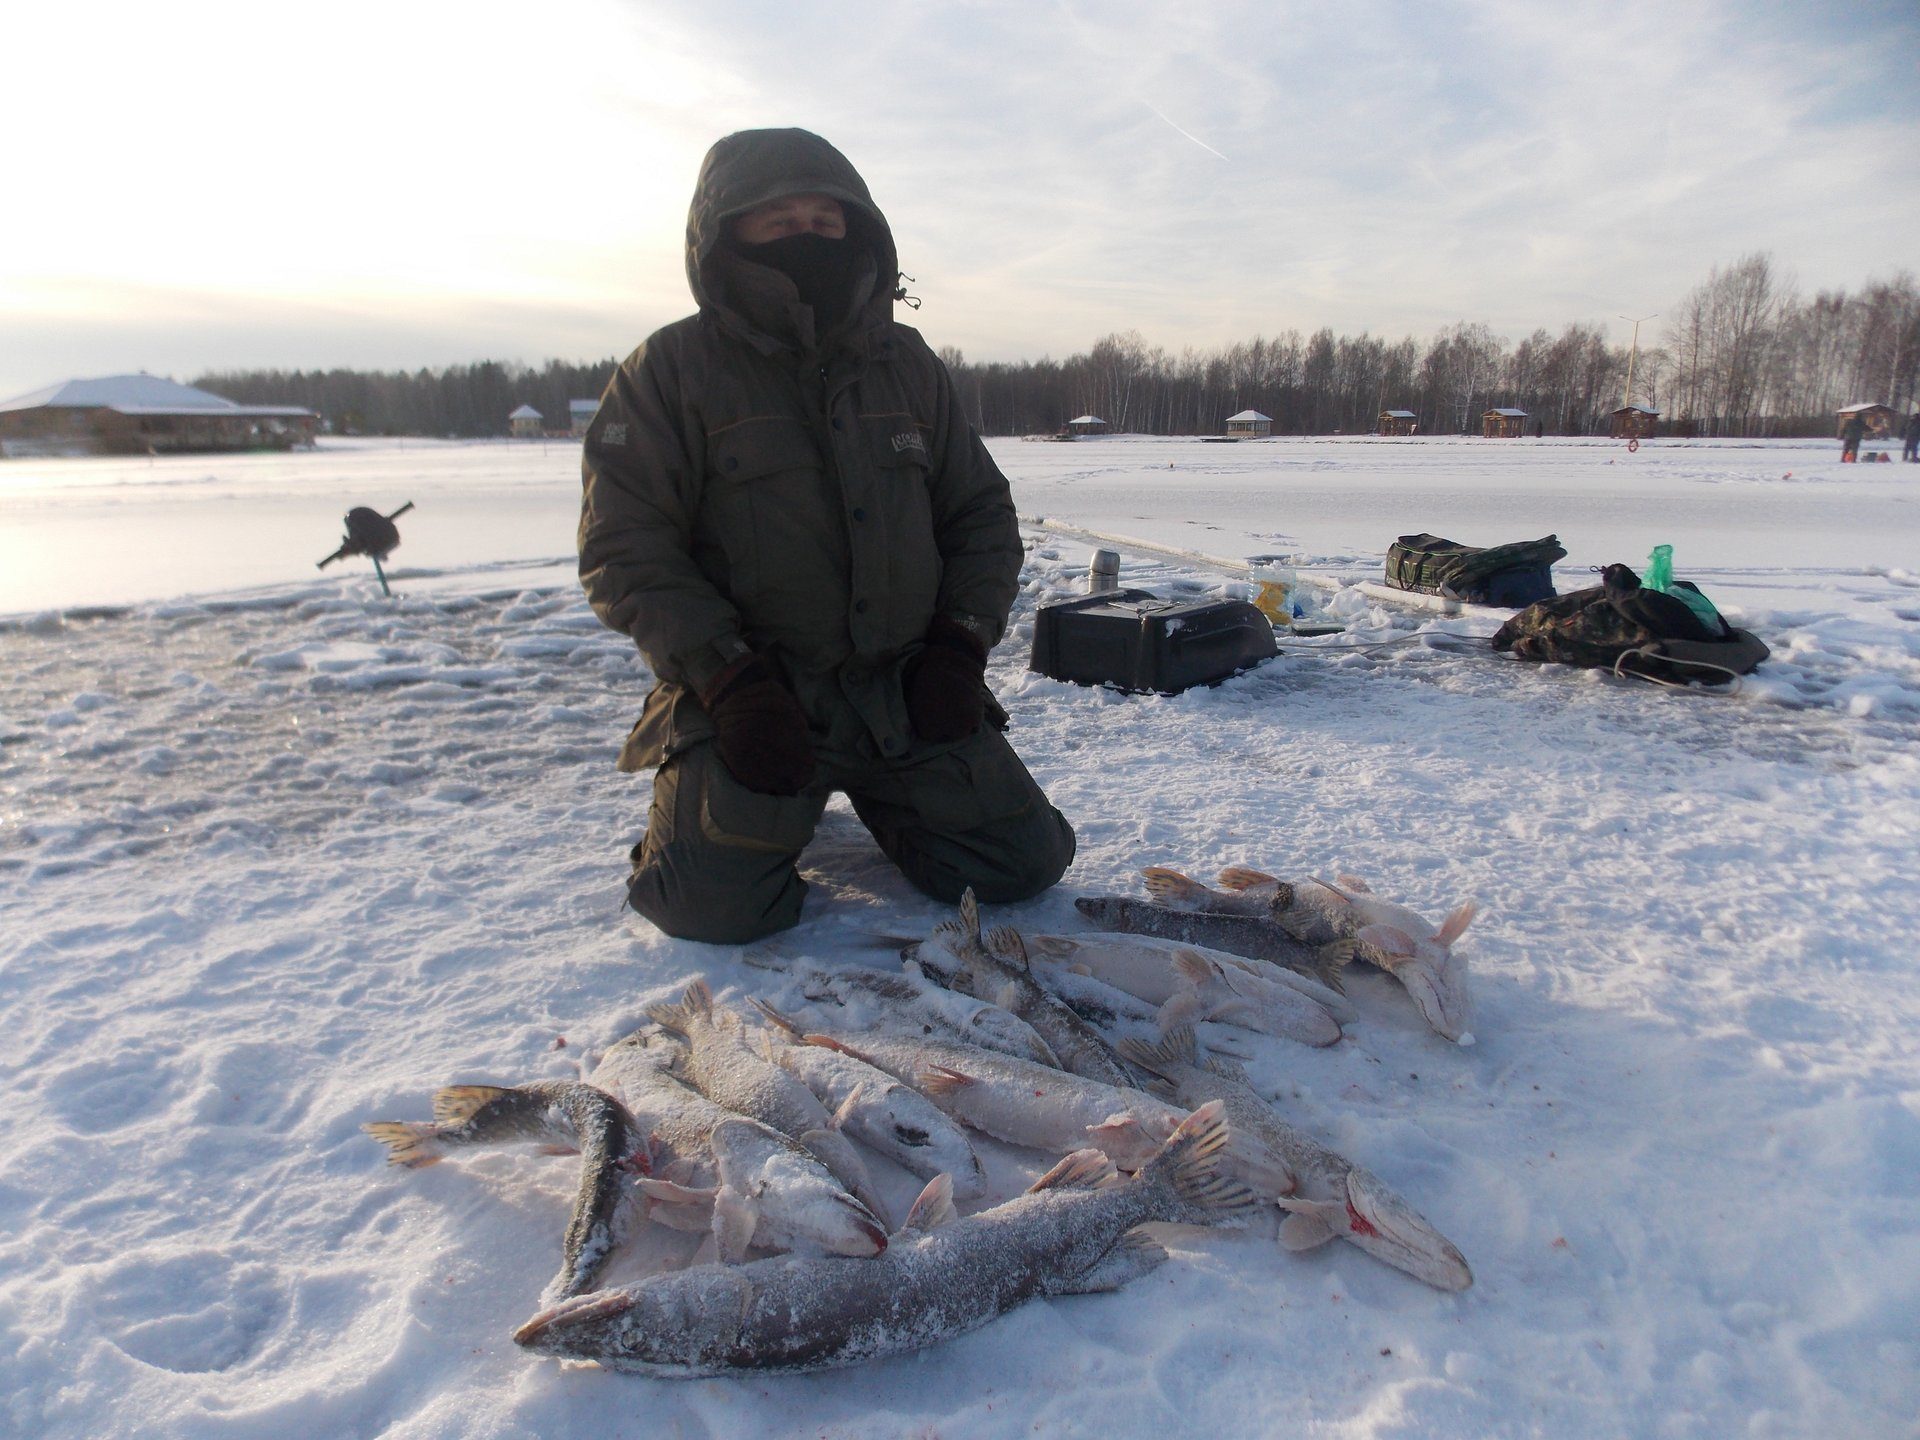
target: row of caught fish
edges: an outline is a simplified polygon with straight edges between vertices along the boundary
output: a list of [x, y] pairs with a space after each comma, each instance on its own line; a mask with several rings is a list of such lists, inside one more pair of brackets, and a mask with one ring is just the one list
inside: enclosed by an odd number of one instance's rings
[[[1061, 937], [1038, 937], [1039, 966], [1011, 930], [982, 935], [970, 895], [960, 918], [913, 947], [909, 974], [804, 963], [788, 966], [808, 1027], [763, 1005], [764, 1026], [716, 1007], [704, 982], [648, 1014], [657, 1026], [613, 1045], [585, 1083], [453, 1087], [436, 1094], [434, 1123], [380, 1122], [366, 1126], [399, 1165], [422, 1166], [464, 1147], [521, 1142], [582, 1152], [581, 1180], [550, 1302], [515, 1338], [535, 1351], [672, 1374], [836, 1365], [912, 1348], [975, 1326], [1030, 1296], [1114, 1287], [1165, 1257], [1130, 1226], [1146, 1218], [1218, 1223], [1270, 1204], [1285, 1210], [1281, 1242], [1302, 1249], [1339, 1237], [1440, 1288], [1463, 1289], [1472, 1277], [1460, 1252], [1375, 1177], [1285, 1124], [1229, 1062], [1201, 1058], [1190, 1025], [1195, 1018], [1253, 1018], [1270, 1030], [1301, 1001], [1329, 1016], [1344, 1003], [1334, 990], [1285, 969], [1133, 936], [1097, 968]], [[674, 1228], [704, 1230], [715, 1261], [617, 1290], [586, 1294], [635, 1213]], [[1109, 1041], [1038, 977], [1125, 976], [1163, 1025], [1161, 1038]], [[982, 1195], [986, 1177], [962, 1126], [1012, 1143], [1068, 1156], [1026, 1195], [960, 1220], [952, 1203]], [[901, 1226], [893, 1232], [852, 1137], [930, 1182]], [[742, 1265], [752, 1248], [793, 1253]], [[1132, 1066], [1161, 1092], [1137, 1089]]]

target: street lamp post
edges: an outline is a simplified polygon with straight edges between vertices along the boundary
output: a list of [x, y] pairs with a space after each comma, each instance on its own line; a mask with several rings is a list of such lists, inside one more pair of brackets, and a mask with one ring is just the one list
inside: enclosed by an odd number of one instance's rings
[[1632, 383], [1637, 355], [1637, 335], [1640, 324], [1647, 320], [1658, 317], [1659, 311], [1648, 316], [1636, 318], [1622, 316], [1616, 317], [1629, 321], [1633, 326], [1629, 363], [1623, 395], [1622, 408], [1631, 405]]

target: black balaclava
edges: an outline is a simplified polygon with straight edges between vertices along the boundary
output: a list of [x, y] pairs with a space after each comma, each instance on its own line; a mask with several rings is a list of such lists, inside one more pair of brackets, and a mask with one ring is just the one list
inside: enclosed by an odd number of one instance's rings
[[849, 307], [864, 251], [851, 237], [836, 238], [809, 231], [754, 245], [741, 244], [737, 250], [744, 258], [779, 271], [795, 282], [801, 301], [813, 309], [817, 326], [830, 325], [844, 318]]

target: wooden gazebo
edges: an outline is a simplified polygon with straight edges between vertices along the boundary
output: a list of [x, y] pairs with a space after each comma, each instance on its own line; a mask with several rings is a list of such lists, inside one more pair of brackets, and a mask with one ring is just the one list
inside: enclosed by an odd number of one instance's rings
[[1879, 403], [1856, 403], [1840, 409], [1837, 413], [1836, 439], [1850, 419], [1857, 415], [1864, 421], [1867, 435], [1884, 436], [1892, 433], [1897, 416], [1890, 406]]
[[1232, 438], [1254, 438], [1271, 436], [1272, 418], [1254, 409], [1247, 409], [1228, 417], [1225, 422], [1225, 433]]
[[1107, 424], [1102, 418], [1089, 413], [1068, 421], [1066, 428], [1067, 433], [1077, 436], [1098, 435], [1106, 432]]
[[1496, 407], [1483, 413], [1483, 437], [1488, 438], [1514, 438], [1523, 435], [1525, 423], [1529, 417], [1525, 410], [1512, 407]]
[[544, 418], [542, 413], [529, 404], [522, 404], [509, 414], [510, 434], [515, 438], [538, 438], [542, 435]]
[[1628, 404], [1612, 412], [1610, 432], [1611, 438], [1641, 439], [1650, 438], [1654, 435], [1660, 412], [1634, 404]]
[[1417, 427], [1417, 416], [1415, 412], [1407, 410], [1391, 409], [1381, 411], [1377, 421], [1377, 431], [1382, 435], [1413, 435]]

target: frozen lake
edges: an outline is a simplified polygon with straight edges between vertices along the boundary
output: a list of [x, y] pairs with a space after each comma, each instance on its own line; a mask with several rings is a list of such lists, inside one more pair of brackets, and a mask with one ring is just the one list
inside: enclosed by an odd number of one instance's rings
[[[0, 935], [0, 1020], [11, 1143], [0, 1151], [0, 1434], [284, 1440], [285, 1436], [1184, 1435], [1423, 1440], [1910, 1436], [1920, 1405], [1920, 971], [1920, 466], [1839, 466], [1835, 444], [1739, 445], [1344, 439], [1224, 446], [1185, 441], [993, 442], [1023, 513], [1228, 557], [1281, 553], [1333, 580], [1372, 577], [1395, 534], [1426, 529], [1476, 544], [1560, 534], [1563, 590], [1660, 542], [1775, 653], [1734, 697], [1686, 694], [1491, 654], [1488, 621], [1387, 608], [1348, 588], [1330, 602], [1345, 627], [1213, 689], [1135, 697], [1048, 681], [1025, 669], [1036, 606], [1079, 589], [1089, 548], [1032, 528], [1022, 596], [988, 673], [1023, 758], [1079, 831], [1077, 862], [1056, 890], [987, 917], [1034, 934], [1083, 930], [1075, 895], [1140, 893], [1139, 868], [1251, 866], [1296, 878], [1351, 873], [1434, 920], [1469, 897], [1475, 1046], [1440, 1040], [1386, 975], [1355, 966], [1344, 1039], [1320, 1050], [1225, 1026], [1257, 1087], [1290, 1122], [1377, 1174], [1462, 1249], [1476, 1283], [1442, 1294], [1343, 1243], [1289, 1254], [1265, 1231], [1168, 1233], [1169, 1263], [1113, 1293], [1042, 1300], [920, 1355], [814, 1376], [672, 1383], [535, 1360], [509, 1340], [555, 1268], [578, 1162], [502, 1151], [403, 1173], [358, 1128], [369, 1119], [425, 1119], [436, 1086], [572, 1078], [696, 975], [730, 1001], [793, 996], [771, 959], [891, 966], [873, 935], [925, 934], [946, 912], [910, 889], [838, 799], [804, 858], [809, 907], [775, 954], [674, 942], [619, 908], [650, 785], [612, 762], [652, 680], [629, 640], [598, 625], [572, 574], [578, 451], [571, 445], [341, 444], [299, 456], [0, 464]], [[361, 560], [314, 574], [350, 505], [413, 502], [388, 601]], [[1222, 573], [1133, 555], [1124, 582], [1198, 597], [1236, 592]], [[643, 1226], [606, 1278], [619, 1284], [689, 1258], [695, 1237]], [[982, 1141], [993, 1201], [1023, 1189], [1054, 1157]], [[918, 1182], [874, 1157], [876, 1184], [901, 1209]]]

